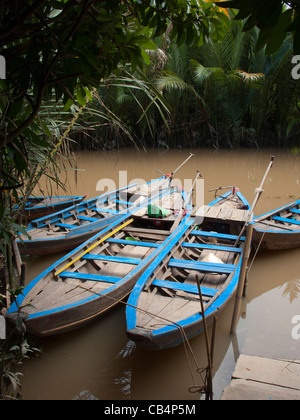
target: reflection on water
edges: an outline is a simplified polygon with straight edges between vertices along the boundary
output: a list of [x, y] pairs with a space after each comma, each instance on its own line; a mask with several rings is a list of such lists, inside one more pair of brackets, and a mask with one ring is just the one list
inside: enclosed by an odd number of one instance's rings
[[[109, 399], [122, 400], [131, 399], [131, 387], [132, 365], [132, 358], [134, 357], [135, 343], [129, 340], [120, 351], [104, 368], [101, 372], [101, 381], [107, 389], [106, 388], [107, 395], [103, 399], [107, 400]], [[73, 398], [76, 400], [99, 400], [99, 398], [92, 394], [90, 390], [85, 389], [80, 391], [78, 395]]]
[[[193, 377], [201, 386], [191, 354], [187, 354], [183, 345], [155, 353], [147, 352], [136, 347], [126, 336], [125, 307], [120, 306], [86, 327], [68, 334], [42, 340], [43, 357], [30, 359], [22, 366], [23, 380], [23, 395], [25, 399], [142, 400], [198, 400], [201, 396], [188, 391], [193, 384]], [[232, 301], [218, 317], [214, 359], [214, 377], [213, 384], [215, 399], [219, 399], [225, 386], [229, 383], [237, 359], [240, 353], [269, 357], [299, 359], [300, 349], [300, 340], [294, 340], [291, 333], [294, 326], [291, 321], [295, 315], [300, 315], [300, 270], [299, 265], [300, 249], [289, 251], [275, 252], [259, 251], [248, 277], [247, 297], [243, 300], [242, 315], [238, 327], [237, 336], [229, 335], [233, 308]], [[254, 191], [259, 185], [269, 162], [271, 154], [275, 154], [275, 163], [265, 184], [265, 191], [256, 209], [257, 215], [279, 207], [300, 197], [300, 156], [281, 151], [244, 151], [220, 151], [196, 150], [194, 158], [176, 175], [181, 183], [186, 179], [194, 179], [197, 169], [201, 170], [205, 183], [205, 203], [211, 201], [213, 197], [209, 190], [220, 186], [237, 185], [251, 204], [254, 197]], [[111, 177], [117, 184], [120, 171], [128, 171], [128, 181], [137, 178], [148, 180], [159, 177], [157, 169], [167, 174], [180, 165], [189, 155], [189, 151], [149, 152], [121, 151], [117, 152], [88, 152], [78, 154], [77, 167], [83, 170], [78, 173], [77, 180], [69, 173], [70, 194], [88, 194], [88, 198], [99, 195], [96, 186], [99, 180]], [[59, 257], [59, 256], [33, 258], [28, 265], [28, 283]], [[194, 338], [190, 343], [198, 365], [204, 368], [207, 364], [204, 335]]]
[[282, 286], [283, 290], [283, 296], [285, 297], [289, 297], [289, 300], [291, 304], [295, 299], [296, 299], [299, 297], [300, 291], [300, 280], [292, 280], [284, 286]]

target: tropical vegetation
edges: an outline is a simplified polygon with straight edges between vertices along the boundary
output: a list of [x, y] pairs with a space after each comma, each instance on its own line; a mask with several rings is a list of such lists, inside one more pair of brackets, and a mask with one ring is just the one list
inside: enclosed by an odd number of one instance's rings
[[[81, 127], [82, 138], [77, 136], [77, 147], [114, 148], [119, 146], [132, 144], [132, 138], [141, 147], [212, 147], [216, 148], [257, 147], [275, 146], [280, 147], [289, 147], [297, 144], [299, 133], [300, 87], [299, 82], [291, 77], [293, 51], [291, 37], [287, 36], [277, 52], [268, 56], [265, 49], [256, 50], [259, 34], [257, 27], [244, 33], [242, 22], [234, 20], [234, 13], [231, 18], [222, 15], [222, 38], [213, 36], [200, 46], [181, 45], [164, 37], [157, 40], [159, 47], [151, 56], [151, 63], [141, 70], [130, 74], [125, 70], [117, 77], [115, 75], [105, 80], [104, 86], [99, 88], [97, 97], [88, 108], [90, 112], [86, 129], [93, 125], [93, 141], [85, 141], [87, 132]], [[104, 112], [109, 121], [100, 120], [92, 114], [95, 107], [105, 111], [103, 104], [110, 114]], [[114, 120], [112, 114], [119, 119]]]

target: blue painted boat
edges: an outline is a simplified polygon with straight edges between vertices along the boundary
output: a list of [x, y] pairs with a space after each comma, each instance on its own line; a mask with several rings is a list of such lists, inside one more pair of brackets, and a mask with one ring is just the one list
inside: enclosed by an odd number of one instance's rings
[[[198, 218], [190, 218], [189, 222], [180, 225], [178, 231], [173, 234], [168, 244], [159, 254], [139, 279], [130, 295], [126, 309], [127, 335], [140, 346], [149, 350], [159, 350], [178, 345], [187, 340], [200, 334], [203, 330], [203, 318], [201, 309], [198, 285], [199, 280], [204, 302], [205, 317], [208, 324], [212, 322], [214, 316], [220, 312], [235, 294], [238, 283], [245, 241], [245, 237], [239, 235], [244, 224], [244, 212], [250, 210], [250, 206], [242, 195], [238, 192], [224, 195], [218, 198], [205, 209], [203, 222], [198, 226]], [[205, 214], [211, 214], [206, 219]], [[242, 211], [240, 219], [238, 213]], [[232, 219], [227, 215], [232, 214]]]
[[292, 249], [300, 246], [300, 200], [294, 202], [255, 218], [253, 222], [254, 226], [253, 237], [253, 242], [262, 249], [276, 250], [285, 249]]
[[[176, 213], [178, 204], [185, 204], [186, 194], [183, 189], [174, 188], [162, 190], [154, 196], [149, 206], [144, 202], [134, 208], [130, 208], [128, 213], [107, 227], [51, 266], [28, 285], [10, 308], [6, 316], [13, 318], [20, 316], [25, 319], [25, 325], [29, 333], [39, 336], [47, 336], [65, 332], [81, 326], [104, 313], [117, 304], [129, 294], [135, 283], [147, 267], [168, 243], [172, 227], [177, 219]], [[165, 210], [169, 209], [162, 219], [159, 213], [156, 219], [153, 214], [153, 205]], [[187, 214], [192, 210], [190, 204], [187, 208]], [[158, 227], [157, 221], [161, 222]]]
[[108, 192], [97, 197], [87, 200], [45, 217], [37, 219], [31, 222], [26, 231], [26, 234], [20, 234], [20, 238], [17, 242], [20, 252], [23, 254], [46, 255], [68, 251], [75, 248], [104, 228], [126, 214], [129, 208], [140, 203], [142, 200], [151, 198], [151, 194], [153, 194], [159, 190], [170, 187], [170, 179], [167, 177], [163, 177], [141, 185], [135, 184], [113, 191]]
[[[30, 197], [27, 199], [25, 207], [23, 212], [26, 220], [28, 221], [39, 218], [44, 217], [50, 214], [64, 209], [73, 205], [79, 204], [81, 202], [86, 198], [86, 195], [81, 195], [77, 196], [67, 196], [45, 197]], [[17, 212], [18, 207], [17, 205], [16, 210]]]

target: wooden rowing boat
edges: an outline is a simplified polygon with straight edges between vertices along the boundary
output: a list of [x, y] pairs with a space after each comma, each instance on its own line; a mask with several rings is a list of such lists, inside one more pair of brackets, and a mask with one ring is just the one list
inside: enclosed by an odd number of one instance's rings
[[[47, 336], [65, 332], [81, 326], [102, 314], [117, 304], [129, 294], [138, 278], [168, 242], [171, 227], [176, 219], [176, 207], [179, 202], [184, 203], [187, 194], [181, 189], [173, 188], [161, 191], [151, 203], [164, 209], [169, 208], [170, 212], [162, 220], [163, 224], [158, 227], [153, 216], [148, 217], [148, 206], [140, 205], [117, 221], [110, 225], [50, 267], [29, 284], [8, 311], [7, 316], [12, 319], [20, 316], [25, 318], [25, 325], [29, 333], [40, 336]], [[190, 212], [191, 206], [186, 210]]]
[[300, 247], [300, 200], [299, 200], [258, 217], [254, 219], [253, 223], [254, 225], [253, 238], [253, 242], [262, 249], [276, 250], [283, 249], [290, 249]]
[[[205, 316], [208, 324], [212, 322], [213, 318], [230, 300], [236, 291], [242, 260], [245, 237], [241, 237], [237, 244], [238, 234], [244, 225], [242, 221], [238, 223], [237, 218], [244, 219], [244, 212], [239, 218], [237, 213], [247, 211], [244, 206], [250, 207], [240, 193], [235, 194], [226, 194], [209, 205], [211, 212], [209, 219], [204, 218], [202, 224], [198, 225], [195, 218], [191, 218], [189, 222], [172, 235], [168, 244], [159, 254], [139, 279], [130, 295], [126, 309], [127, 335], [140, 346], [150, 350], [159, 350], [177, 345], [197, 335], [203, 331], [203, 323], [198, 286], [198, 278], [201, 284], [201, 291], [203, 296]], [[232, 208], [235, 214], [234, 225], [228, 217], [219, 219], [218, 215], [230, 214]], [[216, 217], [211, 216], [215, 212]]]
[[72, 250], [104, 228], [111, 223], [115, 222], [127, 212], [129, 208], [140, 203], [143, 199], [148, 199], [159, 190], [170, 187], [170, 178], [166, 177], [162, 177], [145, 184], [139, 185], [135, 184], [113, 191], [103, 194], [99, 196], [72, 206], [64, 210], [42, 218], [32, 221], [28, 227], [25, 234], [20, 234], [20, 238], [17, 242], [19, 249], [22, 254], [46, 255]]
[[[64, 209], [71, 206], [78, 204], [86, 198], [86, 194], [82, 196], [67, 196], [45, 197], [30, 197], [27, 199], [23, 214], [26, 220], [29, 221], [39, 218], [44, 217], [50, 214]], [[15, 210], [18, 211], [18, 206], [16, 206]]]

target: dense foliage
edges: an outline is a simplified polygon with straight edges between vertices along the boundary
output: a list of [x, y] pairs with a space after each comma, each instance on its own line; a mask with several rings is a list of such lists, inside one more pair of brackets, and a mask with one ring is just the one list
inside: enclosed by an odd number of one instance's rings
[[[265, 48], [257, 50], [257, 44], [260, 34], [256, 27], [248, 31], [243, 31], [243, 23], [234, 19], [237, 14], [231, 14], [230, 19], [225, 15], [218, 19], [222, 24], [222, 34], [217, 37], [212, 36], [202, 45], [179, 45], [165, 36], [155, 40], [160, 48], [152, 52], [150, 65], [144, 66], [143, 72], [124, 73], [106, 79], [105, 83], [99, 90], [92, 107], [88, 107], [91, 112], [76, 135], [77, 143], [80, 147], [103, 149], [132, 144], [132, 138], [139, 146], [150, 147], [212, 147], [216, 148], [257, 147], [275, 146], [280, 147], [290, 147], [297, 144], [299, 135], [300, 83], [291, 76], [293, 51], [291, 35], [287, 35], [280, 47], [274, 54], [268, 55]], [[117, 121], [106, 113], [107, 119], [100, 120], [92, 112], [95, 108], [104, 111], [103, 104], [119, 119]], [[92, 143], [88, 131], [90, 126], [94, 127]], [[120, 129], [119, 120], [123, 121], [123, 130]]]
[[266, 46], [267, 53], [271, 54], [277, 51], [285, 40], [287, 34], [293, 35], [293, 44], [294, 54], [300, 54], [300, 0], [267, 0], [263, 1], [257, 0], [230, 0], [222, 3], [215, 2], [223, 7], [228, 7], [232, 9], [238, 9], [239, 12], [236, 17], [237, 20], [243, 20], [244, 24], [243, 29], [247, 31], [255, 27], [260, 28], [259, 36], [257, 41], [256, 48], [258, 50]]

